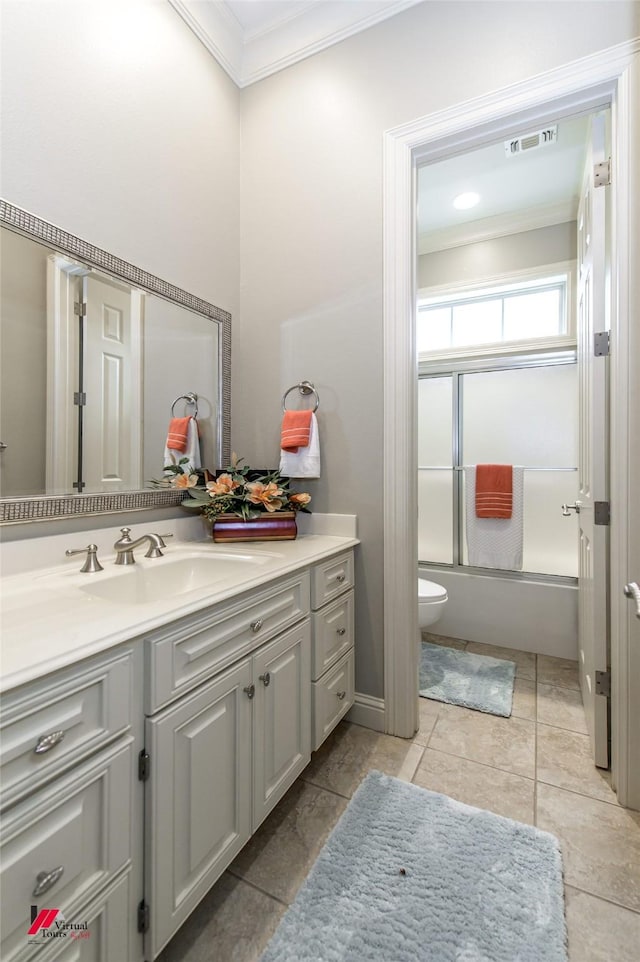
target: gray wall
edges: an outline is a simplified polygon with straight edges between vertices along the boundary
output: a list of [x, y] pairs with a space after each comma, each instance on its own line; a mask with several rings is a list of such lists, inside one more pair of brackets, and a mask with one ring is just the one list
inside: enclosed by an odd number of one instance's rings
[[516, 271], [576, 259], [577, 237], [577, 224], [574, 221], [509, 235], [418, 256], [417, 277], [417, 289], [476, 280]]
[[384, 130], [529, 77], [638, 34], [640, 5], [630, 3], [426, 2], [242, 91], [241, 249], [242, 253], [241, 315], [234, 342], [234, 446], [255, 463], [274, 462], [278, 448], [279, 399], [284, 389], [305, 377], [319, 388], [322, 401], [319, 413], [324, 458], [322, 479], [309, 484], [315, 510], [358, 513], [361, 541], [357, 571], [356, 688], [375, 697], [383, 695], [383, 649], [382, 332], [382, 151]]
[[314, 381], [320, 390], [324, 467], [322, 480], [310, 483], [316, 511], [357, 512], [363, 541], [358, 563], [357, 688], [376, 697], [383, 694], [382, 593], [382, 131], [578, 58], [640, 34], [640, 4], [629, 2], [426, 2], [239, 92], [167, 3], [150, 0], [28, 0], [3, 0], [2, 196], [230, 311], [234, 315], [233, 446], [250, 464], [276, 463], [281, 392], [302, 377]]
[[239, 91], [166, 0], [2, 0], [2, 161], [0, 191], [5, 199], [233, 313], [237, 314], [239, 283]]

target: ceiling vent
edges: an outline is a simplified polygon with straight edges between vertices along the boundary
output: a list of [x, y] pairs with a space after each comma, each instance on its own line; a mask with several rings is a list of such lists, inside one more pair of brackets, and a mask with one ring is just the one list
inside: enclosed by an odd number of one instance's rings
[[505, 156], [514, 156], [525, 152], [543, 147], [549, 146], [557, 141], [557, 124], [504, 142]]

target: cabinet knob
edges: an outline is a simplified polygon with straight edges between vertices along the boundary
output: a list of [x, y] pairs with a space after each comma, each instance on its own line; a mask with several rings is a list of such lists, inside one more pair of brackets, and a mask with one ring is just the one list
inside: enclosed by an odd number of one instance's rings
[[60, 878], [64, 872], [64, 866], [60, 866], [48, 871], [41, 871], [36, 877], [36, 884], [32, 892], [32, 897], [39, 897], [48, 891]]
[[336, 580], [340, 583], [344, 582], [346, 577], [347, 576], [343, 573], [338, 573], [340, 574], [336, 575]]
[[258, 619], [250, 623], [250, 627], [252, 632], [256, 633], [262, 628], [263, 624], [263, 619]]
[[339, 636], [343, 636], [346, 632], [346, 628], [344, 627], [340, 627], [342, 628], [338, 628], [336, 632]]
[[347, 691], [343, 690], [341, 691], [337, 691], [336, 693], [337, 697], [339, 700], [343, 700], [346, 696], [346, 692]]
[[43, 754], [48, 752], [61, 742], [64, 738], [65, 734], [64, 730], [56, 730], [46, 735], [40, 736], [33, 750], [35, 754]]
[[259, 675], [259, 681], [260, 679], [263, 683], [265, 687], [269, 686], [271, 678], [270, 679], [270, 674], [271, 673], [267, 672], [266, 673]]
[[255, 687], [254, 683], [244, 687], [243, 690], [247, 695], [248, 699], [253, 699], [255, 695]]

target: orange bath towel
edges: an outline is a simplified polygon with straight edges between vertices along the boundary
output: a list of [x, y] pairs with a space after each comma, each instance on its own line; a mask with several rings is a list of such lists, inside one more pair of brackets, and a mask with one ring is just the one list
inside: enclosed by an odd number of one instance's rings
[[310, 439], [312, 410], [295, 411], [284, 411], [281, 430], [281, 450], [297, 453], [299, 447], [308, 447]]
[[168, 449], [184, 452], [187, 447], [189, 421], [192, 419], [188, 416], [180, 418], [172, 418], [169, 425], [166, 446]]
[[482, 464], [476, 466], [476, 485], [475, 492], [476, 518], [495, 518], [508, 519], [512, 518], [513, 502], [513, 469], [511, 465]]

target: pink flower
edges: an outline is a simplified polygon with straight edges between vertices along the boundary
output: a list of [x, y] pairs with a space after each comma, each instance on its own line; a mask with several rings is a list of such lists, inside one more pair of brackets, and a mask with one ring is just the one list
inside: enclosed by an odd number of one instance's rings
[[273, 512], [279, 510], [283, 505], [282, 495], [283, 491], [278, 485], [272, 482], [265, 484], [262, 482], [250, 482], [246, 484], [246, 489], [248, 493], [248, 501], [254, 504], [263, 506], [269, 512]]
[[239, 486], [238, 482], [234, 480], [232, 476], [228, 474], [222, 474], [214, 481], [210, 481], [205, 484], [211, 498], [217, 495], [222, 495], [231, 494], [235, 488]]
[[184, 474], [175, 476], [172, 480], [172, 485], [176, 488], [188, 488], [195, 487], [198, 482], [198, 475], [194, 474], [189, 475]]
[[305, 492], [301, 492], [289, 495], [289, 500], [294, 506], [303, 507], [309, 504], [311, 500], [311, 496]]

